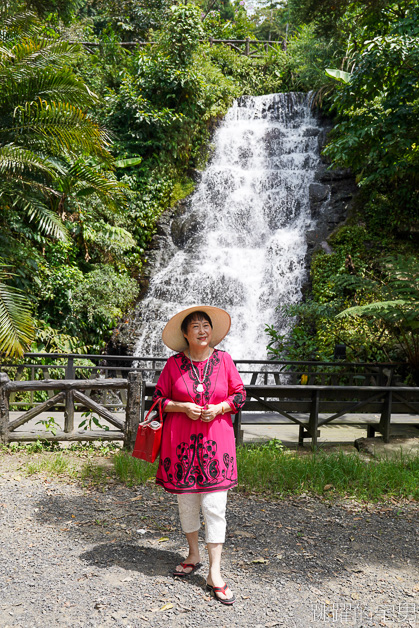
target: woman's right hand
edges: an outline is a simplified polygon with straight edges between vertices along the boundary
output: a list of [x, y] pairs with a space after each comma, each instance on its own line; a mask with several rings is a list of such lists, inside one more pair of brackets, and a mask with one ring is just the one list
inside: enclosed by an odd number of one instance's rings
[[190, 402], [184, 402], [183, 405], [184, 406], [184, 410], [183, 410], [188, 417], [193, 420], [197, 420], [201, 418], [202, 407], [194, 403]]

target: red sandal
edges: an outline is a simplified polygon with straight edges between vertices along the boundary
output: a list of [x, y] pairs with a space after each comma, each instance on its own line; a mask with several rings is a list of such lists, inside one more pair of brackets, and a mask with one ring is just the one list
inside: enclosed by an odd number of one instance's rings
[[207, 584], [206, 585], [206, 589], [212, 593], [215, 599], [222, 603], [222, 604], [229, 605], [233, 605], [236, 600], [234, 593], [231, 598], [225, 599], [224, 599], [217, 595], [217, 592], [222, 593], [225, 595], [228, 587], [229, 586], [225, 583], [223, 587], [215, 587], [211, 585]]
[[191, 575], [201, 567], [203, 565], [199, 562], [195, 564], [181, 563], [180, 562], [180, 566], [184, 569], [189, 568], [192, 570], [187, 572], [183, 571], [177, 571], [176, 568], [173, 572], [173, 576], [178, 577], [187, 577]]

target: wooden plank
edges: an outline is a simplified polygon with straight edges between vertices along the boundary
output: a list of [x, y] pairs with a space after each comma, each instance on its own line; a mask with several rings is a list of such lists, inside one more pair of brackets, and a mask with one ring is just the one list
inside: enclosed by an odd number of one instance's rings
[[73, 393], [75, 399], [83, 403], [83, 405], [89, 408], [104, 418], [113, 425], [123, 431], [124, 429], [124, 422], [122, 421], [114, 415], [103, 406], [97, 403], [79, 391], [74, 390]]
[[63, 391], [51, 397], [46, 401], [32, 408], [9, 424], [9, 431], [12, 432], [18, 427], [19, 427], [42, 412], [47, 410], [52, 407], [58, 402], [64, 399], [65, 395]]
[[378, 395], [375, 395], [370, 398], [366, 400], [362, 400], [354, 404], [351, 404], [345, 408], [328, 418], [320, 421], [319, 425], [321, 426], [331, 422], [343, 415], [353, 412], [358, 411], [367, 403], [372, 401], [382, 396], [383, 393], [379, 393]]
[[19, 382], [14, 382], [10, 381], [6, 386], [9, 392], [18, 391], [28, 391], [51, 390], [60, 390], [64, 391], [76, 389], [80, 389], [84, 390], [89, 389], [98, 389], [107, 390], [105, 389], [117, 390], [126, 389], [128, 385], [126, 379], [98, 379], [92, 380], [46, 380]]
[[[292, 421], [297, 424], [300, 424], [300, 420], [297, 418], [288, 413], [284, 410], [280, 410], [272, 404], [269, 402], [263, 400], [258, 397], [253, 393], [253, 395], [259, 402], [262, 406], [275, 412], [277, 412], [283, 415]], [[245, 407], [245, 405], [243, 409], [244, 411]]]
[[[413, 410], [414, 413], [419, 414], [419, 398], [417, 402], [412, 402], [401, 395], [396, 393], [393, 394], [394, 398], [399, 400], [400, 404], [401, 404], [412, 410]], [[394, 401], [392, 402], [393, 412], [398, 412], [398, 411], [394, 409], [398, 404], [394, 403]]]

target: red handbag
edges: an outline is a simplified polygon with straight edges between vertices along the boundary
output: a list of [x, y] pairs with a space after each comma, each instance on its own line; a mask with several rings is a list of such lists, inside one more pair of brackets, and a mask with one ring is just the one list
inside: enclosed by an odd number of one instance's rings
[[[159, 454], [160, 450], [162, 433], [163, 418], [161, 406], [161, 399], [157, 399], [152, 405], [143, 422], [139, 424], [134, 449], [131, 456], [153, 463]], [[152, 412], [157, 404], [158, 410]]]

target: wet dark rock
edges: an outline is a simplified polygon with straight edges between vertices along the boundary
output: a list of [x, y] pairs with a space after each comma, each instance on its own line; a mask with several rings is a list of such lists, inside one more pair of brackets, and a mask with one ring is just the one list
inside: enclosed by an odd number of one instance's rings
[[192, 214], [184, 214], [177, 217], [173, 220], [170, 231], [170, 235], [175, 245], [181, 248], [187, 243], [190, 238], [198, 232], [200, 223], [196, 215]]
[[[327, 239], [338, 227], [344, 224], [351, 211], [353, 204], [358, 193], [358, 189], [354, 177], [349, 169], [339, 169], [329, 170], [327, 159], [323, 158], [321, 167], [316, 170], [313, 182], [310, 186], [309, 194], [310, 200], [310, 211], [315, 223], [315, 228], [307, 233], [308, 252], [306, 258], [306, 262], [309, 267], [312, 254], [318, 250], [324, 250], [329, 253], [324, 246], [328, 246]], [[331, 128], [330, 121], [326, 120], [322, 131], [318, 137], [321, 151], [327, 141], [328, 134]]]
[[304, 130], [303, 135], [304, 137], [308, 137], [317, 136], [321, 133], [321, 130], [319, 128], [315, 127], [309, 127]]
[[319, 203], [323, 201], [328, 197], [330, 190], [330, 186], [325, 185], [321, 183], [312, 183], [309, 187], [309, 193], [310, 203], [313, 204]]

